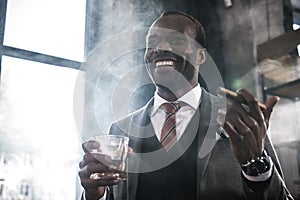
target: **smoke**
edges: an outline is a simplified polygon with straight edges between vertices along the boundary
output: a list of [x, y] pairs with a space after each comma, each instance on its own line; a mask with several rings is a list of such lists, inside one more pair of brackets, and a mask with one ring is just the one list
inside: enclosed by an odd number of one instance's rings
[[[97, 29], [94, 33], [98, 38], [91, 37], [93, 41], [88, 41], [93, 50], [87, 56], [86, 61], [81, 67], [86, 73], [85, 113], [84, 118], [85, 119], [83, 140], [93, 135], [107, 133], [110, 123], [117, 119], [113, 112], [112, 104], [119, 104], [118, 109], [125, 115], [143, 106], [153, 94], [154, 88], [144, 66], [144, 61], [143, 56], [144, 52], [146, 32], [147, 28], [161, 13], [163, 11], [161, 2], [155, 1], [148, 1], [126, 0], [124, 1], [102, 1], [101, 5], [96, 2], [90, 5], [93, 9], [92, 14], [89, 18], [93, 23], [88, 24], [87, 29]], [[129, 94], [129, 97], [119, 96], [117, 101], [112, 102], [113, 95], [115, 90], [122, 90], [124, 94]], [[143, 28], [143, 30], [137, 32], [133, 30]]]

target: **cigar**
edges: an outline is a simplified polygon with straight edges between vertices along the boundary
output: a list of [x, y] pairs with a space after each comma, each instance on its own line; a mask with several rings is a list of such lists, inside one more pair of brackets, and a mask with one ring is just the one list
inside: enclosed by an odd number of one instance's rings
[[[238, 94], [233, 91], [230, 90], [222, 87], [219, 87], [219, 91], [221, 94], [225, 94], [227, 98], [229, 98], [239, 102], [243, 104], [248, 105], [248, 103], [244, 100], [238, 97]], [[266, 106], [262, 103], [258, 102], [259, 107], [264, 110], [265, 108], [266, 110]]]

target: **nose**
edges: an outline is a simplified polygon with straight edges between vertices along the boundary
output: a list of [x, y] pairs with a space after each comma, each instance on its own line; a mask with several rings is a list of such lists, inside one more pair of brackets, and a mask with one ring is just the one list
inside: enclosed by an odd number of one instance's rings
[[161, 40], [159, 44], [156, 46], [155, 51], [158, 52], [171, 52], [172, 50], [171, 46], [170, 46], [169, 42], [165, 41], [166, 40]]

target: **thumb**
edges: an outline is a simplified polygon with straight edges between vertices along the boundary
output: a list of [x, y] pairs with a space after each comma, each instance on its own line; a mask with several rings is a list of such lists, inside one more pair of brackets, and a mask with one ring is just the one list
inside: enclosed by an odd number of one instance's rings
[[266, 109], [263, 112], [265, 119], [267, 127], [269, 126], [269, 120], [274, 107], [276, 105], [280, 98], [278, 96], [274, 96], [270, 98], [269, 98], [265, 104], [266, 105]]

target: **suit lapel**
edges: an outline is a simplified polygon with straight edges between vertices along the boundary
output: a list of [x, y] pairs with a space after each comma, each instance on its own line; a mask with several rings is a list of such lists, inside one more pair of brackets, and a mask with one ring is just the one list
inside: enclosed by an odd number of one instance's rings
[[[132, 148], [133, 148], [135, 152], [140, 153], [142, 152], [142, 147], [143, 141], [142, 143], [143, 138], [148, 137], [149, 137], [149, 133], [154, 133], [154, 129], [151, 122], [150, 117], [151, 108], [152, 108], [154, 102], [153, 97], [141, 111], [135, 115], [133, 115], [132, 119], [130, 122], [130, 128], [129, 130], [132, 134], [132, 132], [137, 133], [139, 137], [133, 138], [134, 142], [132, 144]], [[128, 178], [128, 185], [127, 189], [128, 199], [131, 200], [135, 200], [137, 197], [137, 193], [139, 178], [139, 173], [129, 173]], [[129, 164], [128, 167], [132, 167], [135, 172], [139, 172], [140, 170], [141, 161], [140, 156], [135, 156], [128, 159]]]
[[218, 107], [215, 97], [211, 96], [209, 93], [203, 90], [201, 97], [201, 103], [199, 108], [200, 116], [198, 132], [198, 140], [197, 171], [197, 199], [200, 199], [201, 182], [204, 176], [211, 156], [211, 152], [213, 148], [216, 143], [216, 124], [215, 115], [217, 112]]

